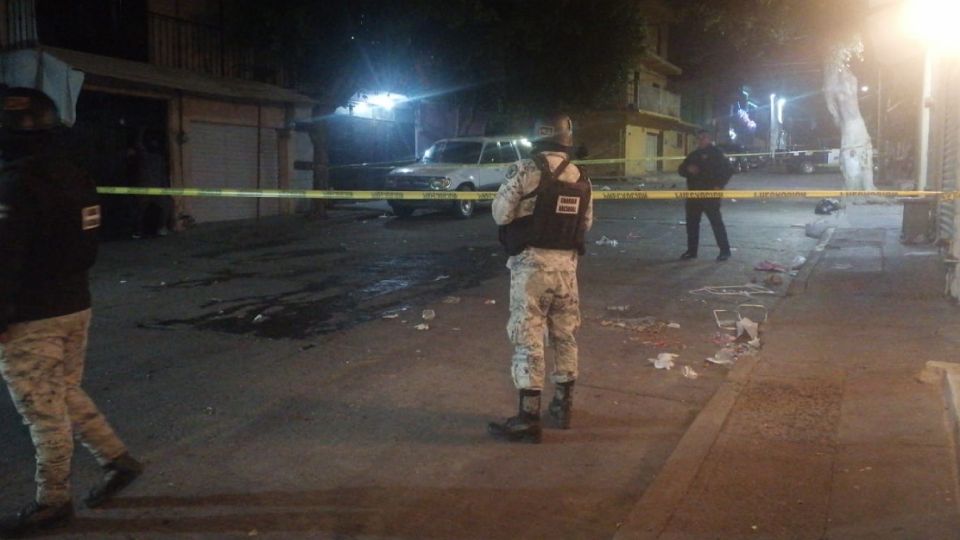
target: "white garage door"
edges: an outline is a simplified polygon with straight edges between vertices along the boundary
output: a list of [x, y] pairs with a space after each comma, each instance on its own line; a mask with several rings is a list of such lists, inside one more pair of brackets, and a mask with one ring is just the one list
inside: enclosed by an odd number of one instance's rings
[[[260, 168], [259, 183], [260, 189], [279, 189], [278, 138], [276, 129], [260, 129], [259, 142], [256, 127], [226, 125], [201, 122], [192, 122], [189, 137], [191, 160], [191, 181], [189, 187], [217, 189], [258, 189], [258, 141], [260, 146], [259, 157]], [[191, 214], [197, 222], [204, 222], [246, 219], [279, 214], [279, 203], [277, 199], [233, 198], [192, 198], [189, 202]]]

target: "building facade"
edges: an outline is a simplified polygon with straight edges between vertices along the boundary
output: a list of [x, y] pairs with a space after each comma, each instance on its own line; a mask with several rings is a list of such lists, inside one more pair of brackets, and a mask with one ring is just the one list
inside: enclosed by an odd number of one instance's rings
[[[248, 53], [230, 45], [224, 27], [224, 11], [230, 3], [219, 0], [142, 0], [138, 1], [90, 0], [71, 2], [52, 0], [0, 0], [0, 44], [5, 52], [35, 50], [56, 58], [85, 75], [76, 104], [76, 123], [71, 132], [71, 149], [95, 176], [99, 185], [132, 186], [127, 159], [136, 146], [160, 155], [162, 184], [174, 187], [262, 189], [302, 189], [311, 187], [313, 151], [308, 134], [297, 126], [310, 119], [312, 100], [285, 87], [283, 72], [255, 73]], [[293, 212], [293, 201], [273, 199], [175, 198], [178, 224], [254, 218]], [[121, 229], [131, 213], [132, 197], [104, 197], [106, 226]]]
[[675, 172], [684, 156], [694, 148], [693, 136], [698, 126], [683, 120], [681, 96], [669, 90], [671, 79], [683, 73], [680, 68], [668, 60], [669, 26], [666, 21], [648, 24], [645, 51], [630, 70], [621, 98], [609, 108], [577, 113], [577, 138], [587, 147], [591, 159], [622, 159], [621, 163], [591, 165], [591, 176], [636, 178], [661, 172]]

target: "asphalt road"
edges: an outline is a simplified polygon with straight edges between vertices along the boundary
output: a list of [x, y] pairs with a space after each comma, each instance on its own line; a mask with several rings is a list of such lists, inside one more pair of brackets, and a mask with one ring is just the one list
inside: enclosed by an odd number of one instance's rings
[[[815, 246], [798, 225], [814, 220], [814, 201], [739, 201], [723, 205], [735, 256], [726, 263], [715, 263], [716, 247], [705, 222], [699, 260], [678, 262], [685, 245], [681, 201], [598, 202], [591, 242], [605, 236], [618, 242], [617, 247], [591, 245], [580, 273], [584, 323], [580, 336], [582, 369], [573, 431], [547, 431], [543, 445], [510, 445], [487, 438], [486, 421], [513, 413], [516, 398], [508, 374], [510, 350], [506, 335], [508, 273], [488, 210], [464, 221], [433, 212], [397, 220], [370, 206], [342, 206], [329, 223], [296, 217], [202, 226], [169, 238], [105, 243], [94, 277], [95, 317], [85, 385], [148, 468], [144, 478], [110, 509], [84, 512], [63, 537], [220, 538], [255, 536], [285, 538], [610, 538], [644, 491], [700, 409], [713, 394], [728, 369], [703, 362], [717, 350], [712, 309], [730, 309], [747, 300], [768, 306], [773, 324], [788, 283], [772, 287], [778, 294], [747, 299], [698, 295], [689, 291], [712, 285], [737, 285], [768, 277], [752, 268], [764, 259], [787, 263]], [[27, 434], [6, 396], [0, 403], [0, 506], [12, 510], [32, 494], [32, 451]], [[730, 189], [837, 187], [837, 176], [798, 177], [752, 173], [736, 177]], [[643, 334], [604, 325], [610, 319], [646, 316], [681, 325]], [[653, 368], [647, 360], [660, 352], [678, 352], [677, 366], [690, 365], [700, 374], [696, 380]], [[81, 449], [74, 464], [77, 496], [96, 478], [94, 463]], [[417, 330], [424, 308], [436, 311], [428, 330]]]

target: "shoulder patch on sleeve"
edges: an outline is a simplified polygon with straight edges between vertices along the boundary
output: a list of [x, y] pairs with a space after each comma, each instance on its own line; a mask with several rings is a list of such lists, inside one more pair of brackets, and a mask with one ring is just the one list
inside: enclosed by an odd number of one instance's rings
[[84, 231], [99, 228], [101, 223], [101, 210], [99, 205], [92, 206], [86, 207], [81, 210], [81, 218], [82, 228]]

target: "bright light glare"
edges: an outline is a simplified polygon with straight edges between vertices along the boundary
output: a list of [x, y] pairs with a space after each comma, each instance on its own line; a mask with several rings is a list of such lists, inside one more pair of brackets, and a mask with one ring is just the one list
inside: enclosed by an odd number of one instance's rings
[[364, 115], [369, 114], [370, 110], [369, 106], [366, 102], [360, 101], [362, 102], [357, 102], [353, 108], [353, 112], [358, 115]]
[[532, 144], [528, 139], [524, 138], [519, 140], [519, 144], [524, 147], [528, 148], [532, 147]]
[[865, 85], [863, 86], [862, 86], [860, 90], [863, 92], [868, 92], [869, 90], [869, 86]]
[[397, 104], [397, 97], [388, 93], [384, 93], [382, 94], [377, 94], [371, 95], [366, 99], [370, 104], [390, 110]]
[[737, 136], [737, 135], [734, 129], [730, 128], [728, 132], [729, 137], [731, 141], [736, 140]]
[[957, 30], [957, 22], [960, 18], [960, 3], [956, 0], [907, 0], [903, 6], [902, 19], [906, 32], [912, 36], [922, 40], [944, 52], [960, 53], [960, 34]]
[[777, 103], [777, 116], [779, 124], [783, 124], [783, 114], [784, 106], [787, 100], [784, 98], [780, 98]]

